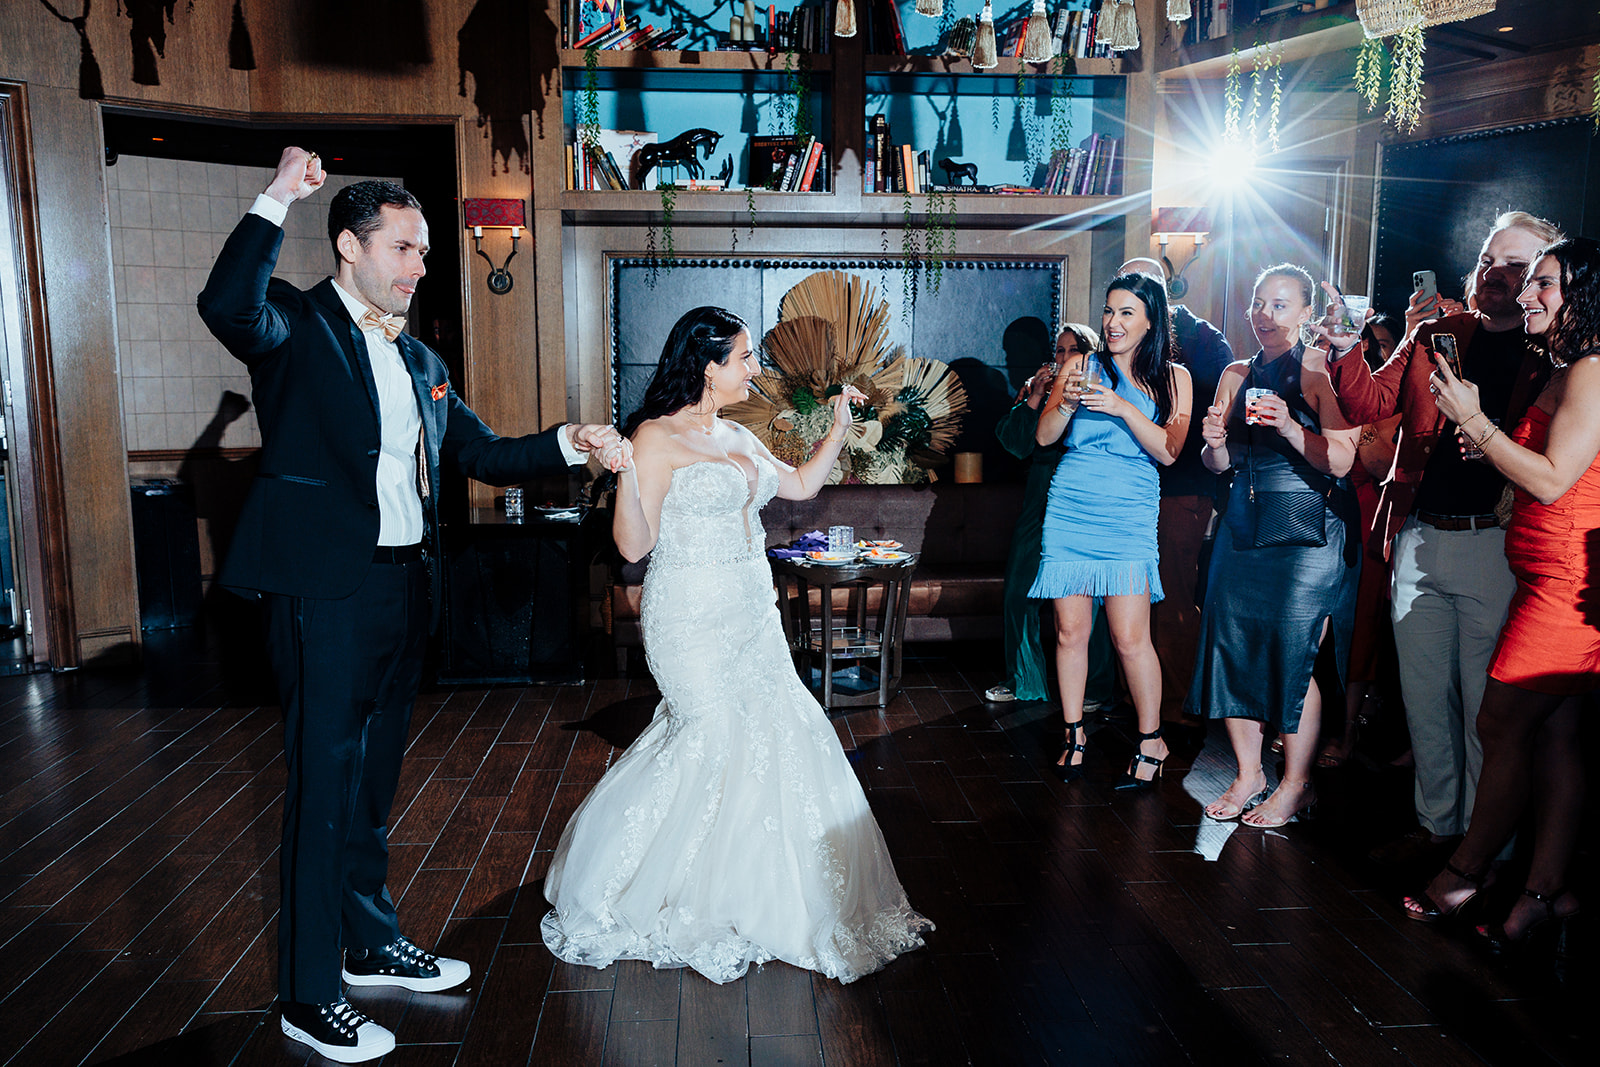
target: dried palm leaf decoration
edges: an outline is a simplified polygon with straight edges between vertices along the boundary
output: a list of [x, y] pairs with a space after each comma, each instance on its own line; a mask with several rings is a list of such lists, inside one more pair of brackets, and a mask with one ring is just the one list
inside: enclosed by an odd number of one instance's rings
[[931, 481], [931, 468], [943, 462], [957, 434], [968, 402], [960, 382], [943, 362], [906, 356], [902, 345], [891, 348], [888, 338], [889, 307], [867, 280], [838, 270], [811, 274], [785, 294], [779, 306], [779, 321], [763, 340], [765, 371], [754, 380], [751, 399], [728, 407], [725, 414], [751, 429], [781, 460], [796, 466], [813, 455], [832, 425], [831, 400], [848, 383], [867, 395], [853, 410], [855, 416], [838, 463], [829, 476], [830, 483], [913, 484]]

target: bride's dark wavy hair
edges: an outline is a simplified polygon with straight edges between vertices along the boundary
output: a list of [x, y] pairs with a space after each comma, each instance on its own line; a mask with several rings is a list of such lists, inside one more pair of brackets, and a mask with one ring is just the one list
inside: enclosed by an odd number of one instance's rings
[[627, 418], [621, 433], [630, 438], [643, 422], [666, 415], [697, 403], [702, 399], [706, 385], [705, 371], [708, 363], [725, 364], [732, 350], [735, 339], [749, 327], [740, 317], [725, 309], [712, 306], [701, 306], [688, 311], [676, 323], [669, 334], [655, 372], [647, 387], [640, 407]]
[[1584, 237], [1562, 239], [1540, 251], [1534, 258], [1533, 267], [1546, 256], [1555, 257], [1560, 269], [1560, 283], [1563, 302], [1547, 335], [1546, 342], [1551, 356], [1564, 362], [1570, 362], [1600, 349], [1600, 242]]
[[[1117, 290], [1129, 291], [1142, 302], [1151, 325], [1132, 361], [1132, 374], [1137, 384], [1149, 391], [1156, 403], [1155, 424], [1164, 427], [1172, 412], [1171, 366], [1174, 348], [1170, 315], [1164, 282], [1151, 275], [1130, 271], [1113, 279], [1107, 288], [1106, 296]], [[1116, 387], [1120, 378], [1103, 331], [1098, 349], [1103, 370], [1112, 388]]]

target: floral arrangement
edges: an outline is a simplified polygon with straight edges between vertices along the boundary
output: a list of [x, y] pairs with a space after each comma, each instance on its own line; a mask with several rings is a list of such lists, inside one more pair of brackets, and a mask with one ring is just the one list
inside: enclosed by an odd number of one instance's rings
[[814, 273], [791, 289], [780, 302], [779, 320], [762, 342], [768, 369], [754, 380], [751, 399], [729, 406], [724, 413], [754, 431], [779, 459], [797, 466], [814, 454], [832, 425], [831, 401], [847, 383], [862, 391], [867, 398], [852, 407], [853, 421], [838, 462], [829, 476], [830, 484], [920, 484], [931, 480], [958, 433], [968, 403], [960, 382], [945, 363], [905, 355], [903, 346], [889, 346], [887, 331], [889, 308], [868, 281], [842, 271]]

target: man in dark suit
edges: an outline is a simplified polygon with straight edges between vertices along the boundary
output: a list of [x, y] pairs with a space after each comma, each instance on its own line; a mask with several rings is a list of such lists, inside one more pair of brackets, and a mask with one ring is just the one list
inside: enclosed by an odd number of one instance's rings
[[466, 962], [436, 957], [402, 935], [386, 881], [387, 829], [439, 579], [428, 558], [438, 518], [435, 491], [443, 462], [486, 483], [506, 485], [557, 471], [601, 449], [620, 466], [627, 450], [611, 426], [567, 426], [520, 438], [498, 438], [458, 399], [437, 354], [401, 331], [404, 313], [424, 272], [429, 232], [417, 200], [394, 182], [361, 182], [340, 191], [330, 204], [329, 233], [335, 252], [335, 276], [305, 292], [272, 277], [288, 208], [320, 187], [326, 178], [315, 154], [285, 148], [271, 183], [229, 237], [198, 300], [201, 317], [224, 345], [249, 368], [262, 439], [260, 471], [249, 491], [220, 580], [226, 587], [266, 600], [269, 653], [284, 709], [287, 782], [280, 863], [279, 992], [283, 1032], [332, 1060], [358, 1063], [392, 1050], [394, 1035], [347, 1004], [341, 983], [398, 986], [427, 993], [457, 986], [471, 974]]

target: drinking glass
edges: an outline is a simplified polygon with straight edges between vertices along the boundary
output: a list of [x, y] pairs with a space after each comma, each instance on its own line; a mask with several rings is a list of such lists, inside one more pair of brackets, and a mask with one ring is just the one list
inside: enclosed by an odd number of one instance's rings
[[1264, 397], [1277, 395], [1274, 390], [1263, 388], [1247, 388], [1245, 392], [1245, 424], [1250, 425], [1256, 425], [1260, 423], [1256, 413], [1256, 407], [1259, 400]]
[[505, 492], [505, 515], [508, 522], [521, 522], [524, 517], [524, 511], [523, 488], [507, 488]]
[[828, 528], [828, 552], [847, 552], [854, 549], [855, 537], [853, 527], [846, 525], [835, 525]]

